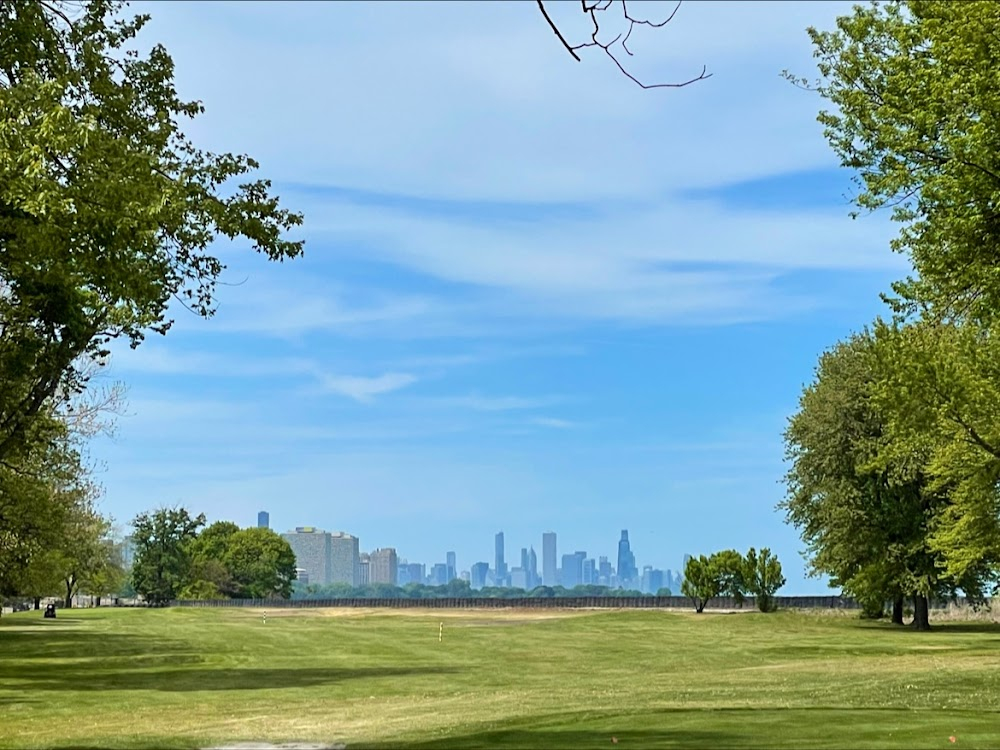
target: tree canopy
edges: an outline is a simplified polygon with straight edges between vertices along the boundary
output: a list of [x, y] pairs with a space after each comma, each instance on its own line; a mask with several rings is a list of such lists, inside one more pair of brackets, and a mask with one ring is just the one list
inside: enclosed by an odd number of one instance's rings
[[855, 170], [860, 191], [855, 200], [861, 210], [889, 207], [902, 228], [892, 248], [909, 256], [917, 275], [895, 285], [899, 312], [928, 311], [940, 318], [995, 319], [1000, 308], [1000, 262], [995, 251], [1000, 241], [1000, 72], [996, 51], [1000, 30], [1000, 4], [990, 0], [899, 0], [854, 7], [853, 13], [838, 18], [836, 31], [809, 30], [821, 75], [817, 90], [834, 107], [819, 114], [827, 139], [843, 165]]
[[31, 424], [59, 394], [83, 388], [86, 378], [82, 360], [104, 357], [109, 340], [123, 337], [136, 347], [149, 331], [165, 333], [171, 326], [167, 308], [174, 298], [202, 316], [213, 314], [215, 285], [224, 267], [210, 247], [217, 236], [243, 240], [274, 261], [298, 256], [303, 243], [285, 236], [302, 218], [280, 207], [266, 179], [233, 183], [259, 166], [248, 156], [204, 152], [188, 140], [179, 125], [204, 111], [200, 103], [181, 100], [175, 89], [173, 60], [160, 44], [141, 55], [132, 42], [149, 17], [120, 18], [122, 3], [97, 0], [81, 5], [55, 1], [10, 0], [0, 10], [4, 41], [0, 48], [0, 383], [0, 461], [18, 450], [28, 450]]

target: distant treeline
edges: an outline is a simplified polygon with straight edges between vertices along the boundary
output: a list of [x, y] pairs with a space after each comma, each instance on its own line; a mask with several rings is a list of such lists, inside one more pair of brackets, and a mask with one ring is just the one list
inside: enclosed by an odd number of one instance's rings
[[540, 586], [528, 591], [518, 588], [485, 587], [474, 591], [468, 581], [455, 580], [446, 585], [434, 586], [416, 583], [411, 583], [401, 586], [379, 583], [356, 587], [341, 583], [326, 585], [310, 584], [304, 585], [297, 583], [293, 586], [291, 600], [372, 599], [424, 599], [475, 598], [508, 599], [533, 598], [624, 597], [636, 598], [646, 596], [656, 596], [667, 597], [672, 595], [669, 589], [663, 588], [655, 594], [647, 594], [634, 590], [615, 589], [598, 585], [579, 585], [569, 589], [559, 586]]

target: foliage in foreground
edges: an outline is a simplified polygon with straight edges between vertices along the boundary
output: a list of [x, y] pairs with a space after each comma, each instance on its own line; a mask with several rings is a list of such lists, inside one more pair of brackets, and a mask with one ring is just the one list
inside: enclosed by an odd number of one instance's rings
[[290, 597], [295, 574], [295, 557], [287, 541], [270, 529], [258, 528], [241, 529], [231, 522], [217, 522], [199, 532], [206, 522], [203, 514], [193, 517], [185, 508], [162, 508], [138, 515], [133, 522], [136, 555], [132, 571], [132, 583], [136, 592], [151, 604], [158, 605], [177, 599], [201, 599]]
[[213, 314], [215, 285], [225, 266], [208, 249], [216, 236], [247, 239], [254, 249], [276, 261], [300, 255], [302, 244], [284, 237], [302, 218], [279, 207], [265, 179], [231, 184], [258, 166], [250, 157], [203, 152], [187, 139], [177, 123], [201, 114], [201, 103], [182, 101], [174, 87], [174, 61], [160, 44], [143, 56], [132, 45], [149, 16], [119, 17], [124, 4], [105, 0], [83, 3], [13, 0], [0, 5], [0, 215], [0, 413], [0, 460], [42, 448], [32, 427], [60, 395], [84, 389], [90, 372], [81, 363], [104, 361], [109, 340], [123, 338], [136, 347], [148, 332], [166, 333], [171, 324], [166, 311], [175, 296], [203, 317]]

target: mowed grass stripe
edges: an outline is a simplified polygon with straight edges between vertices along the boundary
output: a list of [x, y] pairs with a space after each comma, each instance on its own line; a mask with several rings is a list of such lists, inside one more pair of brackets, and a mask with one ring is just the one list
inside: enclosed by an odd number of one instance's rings
[[267, 611], [243, 609], [66, 610], [54, 621], [27, 612], [0, 619], [0, 747], [203, 747], [222, 742], [307, 740], [346, 743], [348, 747], [460, 748], [465, 747], [843, 747], [1000, 747], [1000, 627], [976, 623], [944, 623], [928, 634], [843, 617], [795, 613], [721, 615], [646, 611], [421, 611], [283, 610]]

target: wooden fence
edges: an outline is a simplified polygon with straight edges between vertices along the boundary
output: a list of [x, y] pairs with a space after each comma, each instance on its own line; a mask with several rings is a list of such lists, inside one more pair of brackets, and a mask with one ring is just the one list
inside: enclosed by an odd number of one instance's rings
[[[591, 608], [614, 609], [694, 609], [690, 599], [676, 596], [664, 597], [653, 596], [630, 597], [584, 596], [582, 597], [520, 598], [488, 598], [480, 597], [458, 598], [355, 598], [292, 600], [272, 599], [183, 600], [171, 602], [171, 606], [190, 607], [322, 608], [462, 609], [570, 609]], [[798, 596], [794, 597], [775, 597], [777, 609], [859, 609], [860, 605], [852, 598], [835, 596]], [[719, 597], [710, 600], [705, 609], [724, 610], [741, 609], [731, 597]], [[745, 599], [742, 609], [756, 609], [753, 597]]]

